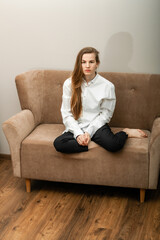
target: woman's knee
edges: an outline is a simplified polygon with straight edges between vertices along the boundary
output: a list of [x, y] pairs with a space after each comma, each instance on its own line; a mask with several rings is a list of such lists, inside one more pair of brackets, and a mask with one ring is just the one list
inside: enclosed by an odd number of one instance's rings
[[116, 152], [122, 149], [126, 141], [127, 137], [127, 135], [123, 132], [119, 132], [115, 134], [112, 134], [108, 139], [107, 137], [107, 141], [104, 142], [104, 146], [108, 151], [112, 152]]
[[54, 141], [53, 144], [55, 148], [58, 152], [62, 152], [62, 145], [60, 140], [58, 136]]
[[122, 149], [125, 143], [126, 142], [122, 139], [120, 139], [115, 136], [111, 138], [107, 141], [106, 140], [103, 144], [103, 147], [107, 150], [111, 152], [116, 152]]

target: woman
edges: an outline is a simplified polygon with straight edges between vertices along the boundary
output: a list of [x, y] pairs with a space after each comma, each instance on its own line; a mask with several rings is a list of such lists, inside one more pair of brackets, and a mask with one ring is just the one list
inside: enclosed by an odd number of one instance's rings
[[78, 54], [72, 76], [64, 82], [63, 89], [63, 96], [61, 110], [64, 126], [65, 124], [65, 130], [62, 135], [55, 139], [54, 144], [57, 151], [65, 153], [73, 153], [87, 151], [90, 146], [90, 142], [91, 140], [98, 144], [107, 150], [114, 152], [120, 150], [124, 145], [128, 137], [147, 137], [145, 133], [138, 129], [130, 129], [126, 128], [115, 134], [111, 130], [108, 124], [112, 117], [115, 107], [116, 99], [114, 85], [109, 81], [98, 74], [97, 69], [100, 63], [99, 56], [99, 52], [94, 48], [88, 47], [82, 49]]

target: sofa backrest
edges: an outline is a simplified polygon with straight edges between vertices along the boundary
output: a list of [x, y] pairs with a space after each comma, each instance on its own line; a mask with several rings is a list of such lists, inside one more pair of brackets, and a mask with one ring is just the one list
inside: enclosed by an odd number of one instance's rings
[[[147, 74], [125, 73], [119, 73], [101, 72], [100, 75], [101, 75], [110, 81], [115, 85], [117, 101], [115, 111], [112, 119], [109, 126], [120, 127], [125, 127], [146, 129], [150, 130], [154, 119], [158, 116], [160, 116], [160, 74]], [[16, 84], [20, 102], [22, 109], [29, 109], [33, 112], [36, 124], [45, 123], [62, 123], [62, 120], [60, 110], [62, 98], [62, 89], [63, 83], [67, 78], [71, 76], [71, 71], [41, 70], [35, 70], [21, 74], [16, 77]]]

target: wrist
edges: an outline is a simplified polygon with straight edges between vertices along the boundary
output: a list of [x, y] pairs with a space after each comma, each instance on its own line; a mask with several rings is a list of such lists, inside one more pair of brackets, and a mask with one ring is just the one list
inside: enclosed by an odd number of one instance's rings
[[84, 133], [90, 137], [90, 134], [87, 132]]

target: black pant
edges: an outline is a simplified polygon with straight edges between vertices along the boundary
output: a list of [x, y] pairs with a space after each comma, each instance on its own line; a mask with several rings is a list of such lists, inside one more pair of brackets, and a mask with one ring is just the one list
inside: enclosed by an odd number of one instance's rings
[[[115, 134], [112, 132], [108, 124], [105, 124], [105, 125], [98, 129], [91, 139], [93, 141], [101, 146], [107, 150], [113, 152], [115, 152], [119, 150], [123, 147], [128, 136], [125, 132], [121, 131]], [[57, 151], [64, 153], [76, 153], [81, 152], [88, 151], [88, 146], [82, 146], [78, 144], [78, 143], [71, 132], [66, 132], [60, 136], [56, 138], [53, 144]]]

